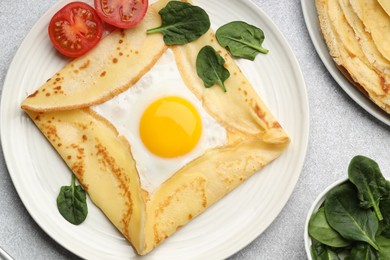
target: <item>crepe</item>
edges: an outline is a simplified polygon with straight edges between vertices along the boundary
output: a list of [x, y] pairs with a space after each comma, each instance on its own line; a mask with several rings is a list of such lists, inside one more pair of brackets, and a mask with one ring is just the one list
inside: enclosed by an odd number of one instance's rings
[[387, 14], [390, 16], [390, 1], [386, 0], [378, 0], [378, 2]]
[[156, 34], [146, 35], [145, 30], [161, 25], [161, 20], [158, 14], [158, 10], [165, 6], [162, 1], [153, 6], [140, 24], [131, 30], [117, 30], [111, 33], [109, 37], [102, 39], [98, 46], [90, 51], [87, 55], [81, 57], [69, 63], [60, 71], [51, 77], [45, 84], [23, 101], [21, 108], [32, 111], [52, 111], [67, 110], [86, 107], [102, 103], [121, 93], [126, 90], [147, 72], [149, 68], [153, 65], [167, 48], [164, 43], [161, 35]]
[[367, 31], [371, 33], [373, 41], [379, 50], [386, 59], [390, 61], [390, 50], [389, 46], [390, 40], [390, 18], [389, 16], [382, 7], [377, 0], [359, 0], [352, 2], [352, 7], [360, 10], [361, 14], [361, 19], [363, 22]]
[[[26, 98], [22, 103], [22, 107], [60, 155], [83, 186], [96, 206], [100, 208], [121, 233], [129, 240], [138, 254], [145, 255], [188, 222], [201, 213], [259, 170], [279, 156], [288, 146], [290, 139], [279, 123], [271, 113], [227, 52], [217, 42], [214, 34], [211, 30], [197, 40], [185, 45], [172, 47], [180, 74], [188, 87], [203, 103], [205, 110], [227, 129], [228, 141], [226, 145], [209, 149], [203, 154], [190, 162], [179, 170], [159, 187], [150, 193], [142, 188], [135, 161], [131, 151], [131, 143], [121, 136], [111, 123], [91, 109], [90, 105], [101, 103], [128, 88], [145, 72], [149, 70], [167, 48], [159, 34], [145, 36], [141, 31], [147, 28], [152, 28], [161, 23], [158, 10], [167, 4], [168, 0], [162, 0], [150, 6], [146, 17], [137, 28], [114, 32], [108, 36], [95, 49], [84, 56], [69, 63], [52, 78], [60, 77], [62, 86], [60, 95], [45, 95], [49, 89], [53, 91], [51, 80], [40, 87], [36, 93]], [[196, 76], [195, 61], [197, 53], [205, 44], [212, 45], [224, 58], [231, 75], [225, 83], [227, 92], [216, 86], [206, 89], [200, 79]], [[135, 73], [127, 62], [118, 61], [113, 69], [111, 62], [116, 49], [120, 47], [124, 56], [133, 54], [134, 49], [122, 49], [129, 41], [137, 41], [138, 36], [140, 41], [151, 44], [139, 44], [137, 51], [144, 58]], [[90, 65], [84, 69], [92, 74], [93, 79], [84, 80], [85, 73], [72, 73], [71, 68], [76, 67], [88, 60]], [[102, 70], [116, 75], [111, 78], [109, 85], [100, 75]], [[92, 86], [98, 86], [99, 91], [91, 90]], [[84, 92], [84, 101], [77, 96]]]
[[[378, 21], [384, 22], [381, 28], [387, 28], [390, 22], [385, 20], [389, 18], [385, 12], [377, 9], [379, 4], [373, 0], [364, 1], [356, 0], [316, 0], [316, 5], [320, 27], [331, 56], [342, 73], [360, 90], [366, 95], [376, 104], [386, 112], [390, 114], [390, 98], [389, 94], [390, 80], [390, 62], [385, 55], [388, 50], [384, 46], [390, 42], [384, 37], [373, 37], [382, 29], [378, 29]], [[371, 30], [367, 29], [369, 24]], [[370, 5], [371, 11], [368, 10]]]
[[[361, 48], [370, 64], [372, 64], [374, 68], [380, 72], [386, 77], [388, 78], [390, 74], [390, 62], [386, 59], [382, 55], [377, 48], [375, 44], [372, 40], [371, 34], [366, 31], [363, 23], [356, 13], [353, 10], [349, 0], [338, 0], [344, 15], [349, 24], [352, 28], [355, 34], [355, 37], [361, 46]], [[385, 80], [388, 82], [388, 79]]]

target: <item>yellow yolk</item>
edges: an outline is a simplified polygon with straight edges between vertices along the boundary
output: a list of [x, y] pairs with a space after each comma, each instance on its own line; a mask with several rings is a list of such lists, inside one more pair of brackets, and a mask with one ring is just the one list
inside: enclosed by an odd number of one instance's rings
[[202, 130], [202, 124], [200, 116], [193, 104], [183, 98], [175, 96], [168, 96], [154, 101], [144, 112], [141, 118], [140, 125], [140, 136], [143, 143], [151, 152], [160, 157], [170, 158], [183, 155], [191, 151], [197, 144], [200, 138]]

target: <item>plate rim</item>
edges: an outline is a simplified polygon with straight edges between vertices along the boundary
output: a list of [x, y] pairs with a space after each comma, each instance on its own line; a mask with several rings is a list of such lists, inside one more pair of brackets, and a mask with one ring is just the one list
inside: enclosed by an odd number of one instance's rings
[[[240, 245], [235, 248], [225, 252], [224, 256], [217, 256], [225, 258], [230, 256], [242, 249], [250, 243], [265, 231], [269, 227], [284, 208], [290, 198], [292, 193], [301, 174], [307, 152], [309, 140], [310, 115], [308, 95], [303, 74], [295, 55], [287, 41], [281, 32], [267, 14], [257, 5], [251, 0], [239, 0], [242, 2], [248, 4], [264, 17], [267, 22], [267, 25], [271, 27], [278, 38], [282, 40], [282, 45], [287, 48], [285, 50], [289, 55], [289, 60], [293, 65], [293, 70], [296, 74], [295, 75], [296, 80], [300, 82], [300, 86], [303, 94], [304, 102], [305, 103], [300, 106], [305, 107], [305, 115], [303, 120], [306, 124], [303, 130], [301, 144], [304, 149], [300, 153], [299, 159], [296, 163], [296, 168], [299, 173], [294, 175], [293, 184], [289, 186], [290, 189], [284, 195], [285, 199], [281, 202], [282, 206], [278, 210], [274, 217], [263, 230], [255, 235], [245, 237], [246, 239], [240, 240]], [[19, 194], [22, 194], [20, 187], [15, 179], [14, 170], [8, 166], [11, 165], [10, 152], [8, 149], [12, 150], [4, 140], [6, 140], [4, 118], [3, 114], [5, 110], [4, 106], [6, 97], [3, 92], [7, 93], [10, 79], [9, 70], [15, 67], [16, 60], [19, 57], [29, 38], [37, 28], [37, 26], [44, 17], [58, 9], [66, 0], [61, 0], [52, 5], [36, 22], [29, 31], [18, 48], [8, 68], [4, 82], [2, 91], [0, 120], [1, 126], [1, 143], [4, 155], [6, 165], [12, 181], [20, 199], [30, 215], [42, 230], [54, 240], [54, 241], [74, 254], [84, 258], [86, 256], [74, 251], [70, 248], [59, 241], [59, 237], [53, 237], [52, 232], [35, 216], [24, 197]]]
[[308, 30], [311, 41], [314, 46], [317, 53], [327, 70], [335, 81], [354, 102], [369, 114], [381, 122], [389, 126], [390, 126], [390, 115], [381, 109], [372, 101], [357, 89], [339, 70], [330, 55], [324, 39], [320, 31], [315, 4], [315, 0], [300, 0], [301, 6], [306, 28]]

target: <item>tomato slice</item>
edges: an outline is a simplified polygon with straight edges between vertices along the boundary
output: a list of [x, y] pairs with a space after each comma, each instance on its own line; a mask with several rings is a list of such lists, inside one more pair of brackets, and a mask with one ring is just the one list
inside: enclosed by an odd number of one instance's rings
[[142, 20], [145, 15], [148, 8], [148, 0], [94, 0], [94, 5], [97, 12], [103, 21], [116, 27], [123, 28], [130, 28], [136, 25]]
[[64, 55], [70, 57], [78, 57], [84, 54], [94, 47], [99, 42], [102, 37], [103, 31], [103, 23], [92, 6], [82, 2], [71, 2], [58, 11], [52, 18], [49, 24], [48, 29], [49, 37], [55, 48]]

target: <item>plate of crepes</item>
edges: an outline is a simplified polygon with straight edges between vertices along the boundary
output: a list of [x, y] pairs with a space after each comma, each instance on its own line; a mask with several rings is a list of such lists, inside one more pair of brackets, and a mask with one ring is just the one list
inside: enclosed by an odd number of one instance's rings
[[384, 123], [390, 125], [390, 51], [389, 47], [390, 43], [390, 2], [385, 0], [314, 0], [312, 1], [301, 1], [305, 21], [314, 45], [325, 66], [337, 82], [352, 99], [369, 113]]
[[[1, 138], [6, 162], [15, 187], [27, 210], [44, 231], [60, 244], [78, 256], [89, 259], [132, 259], [143, 255], [157, 259], [222, 259], [234, 254], [260, 235], [273, 221], [287, 202], [300, 175], [308, 144], [309, 118], [307, 94], [302, 74], [295, 58], [286, 41], [273, 23], [255, 4], [248, 0], [214, 1], [200, 0], [185, 4], [185, 12], [176, 9], [183, 6], [176, 1], [161, 0], [150, 2], [144, 18], [134, 27], [127, 29], [111, 29], [94, 48], [77, 58], [66, 58], [54, 48], [47, 34], [47, 27], [52, 16], [68, 2], [60, 0], [36, 23], [21, 45], [10, 66], [3, 89], [1, 109]], [[167, 43], [166, 34], [150, 31], [164, 23], [164, 15], [175, 9], [177, 16], [191, 17], [194, 7], [209, 18], [209, 29], [189, 41], [193, 34], [174, 31], [174, 38], [184, 39], [185, 43], [175, 44]], [[242, 28], [243, 39], [255, 35], [263, 41], [262, 53], [248, 59], [233, 55], [233, 48], [221, 46], [215, 32], [232, 21], [234, 28]], [[229, 35], [229, 30], [221, 30], [221, 35]], [[200, 22], [197, 15], [191, 22]]]

